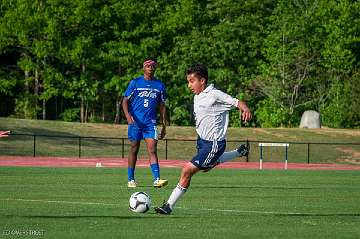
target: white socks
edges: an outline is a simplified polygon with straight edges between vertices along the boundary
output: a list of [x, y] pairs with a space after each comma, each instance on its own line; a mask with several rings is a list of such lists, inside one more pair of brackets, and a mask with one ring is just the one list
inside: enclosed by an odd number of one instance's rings
[[239, 154], [237, 150], [232, 150], [234, 151], [225, 152], [221, 155], [219, 159], [218, 158], [219, 163], [223, 163], [229, 161], [230, 161], [239, 156]]
[[174, 207], [176, 203], [187, 190], [188, 189], [183, 187], [179, 184], [177, 184], [177, 185], [172, 192], [167, 202], [168, 202], [170, 208], [173, 209], [173, 207]]

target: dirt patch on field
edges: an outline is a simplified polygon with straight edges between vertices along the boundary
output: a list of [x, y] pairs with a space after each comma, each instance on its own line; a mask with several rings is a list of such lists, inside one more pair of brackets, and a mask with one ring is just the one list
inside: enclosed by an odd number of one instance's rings
[[335, 149], [339, 151], [340, 151], [346, 154], [340, 158], [336, 159], [337, 162], [342, 162], [354, 164], [359, 164], [360, 166], [360, 152], [351, 148], [339, 148], [339, 147]]
[[353, 137], [360, 137], [360, 130], [342, 129], [334, 129], [326, 128], [322, 128], [320, 129], [314, 129], [313, 132], [318, 134], [325, 135], [333, 137], [338, 137], [336, 136], [341, 135]]
[[296, 140], [298, 139], [296, 135], [292, 135], [287, 132], [283, 133], [281, 133], [281, 130], [275, 129], [271, 130], [267, 130], [262, 128], [255, 128], [254, 130], [261, 133], [268, 135], [271, 135], [271, 137], [277, 137], [281, 139], [283, 139], [290, 140], [288, 139]]

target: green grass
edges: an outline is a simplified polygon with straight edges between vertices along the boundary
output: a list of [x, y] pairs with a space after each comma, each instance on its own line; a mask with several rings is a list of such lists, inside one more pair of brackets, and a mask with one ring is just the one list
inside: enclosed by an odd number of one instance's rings
[[[0, 118], [0, 130], [11, 130], [14, 135], [0, 140], [0, 155], [16, 155], [29, 156], [33, 155], [34, 141], [33, 136], [18, 135], [23, 134], [49, 135], [54, 137], [36, 136], [36, 156], [78, 157], [79, 153], [79, 137], [102, 137], [100, 138], [83, 138], [81, 142], [81, 157], [117, 157], [128, 154], [127, 137], [127, 125], [121, 125], [90, 123], [85, 124], [56, 121], [29, 120], [6, 118]], [[251, 144], [250, 161], [259, 161], [259, 152], [258, 141], [291, 142], [289, 150], [289, 162], [308, 162], [308, 145], [295, 143], [330, 143], [328, 144], [310, 144], [310, 163], [343, 163], [360, 164], [360, 130], [330, 129], [293, 129], [229, 128], [227, 150], [232, 150], [239, 144], [249, 140]], [[167, 141], [168, 152], [167, 159], [190, 160], [196, 151], [195, 147], [196, 133], [194, 127], [181, 127], [169, 126], [167, 130], [167, 139], [190, 140], [190, 141]], [[282, 162], [286, 156], [283, 148], [266, 148], [264, 161]], [[166, 159], [166, 142], [162, 139], [158, 144], [158, 154], [160, 159]], [[143, 142], [138, 156], [146, 158], [147, 153]], [[125, 145], [123, 153], [122, 146], [123, 141]], [[340, 146], [334, 143], [343, 143]]]
[[[128, 208], [128, 197], [136, 190], [126, 189], [126, 169], [112, 168], [41, 168], [1, 167], [0, 172], [0, 238], [24, 238], [26, 237], [5, 235], [10, 231], [19, 231], [36, 230], [44, 234], [40, 238], [167, 238], [328, 238], [360, 238], [360, 174], [355, 171], [317, 171], [249, 170], [215, 169], [208, 173], [200, 173], [194, 177], [190, 189], [179, 202], [171, 216], [155, 215], [152, 210], [145, 214], [132, 213]], [[136, 189], [150, 193], [154, 205], [158, 205], [168, 197], [178, 180], [180, 169], [162, 169], [162, 177], [169, 179], [169, 185], [162, 189], [151, 188], [151, 174], [149, 169], [138, 168], [136, 173], [137, 181], [143, 186]], [[38, 238], [36, 235], [28, 238]]]

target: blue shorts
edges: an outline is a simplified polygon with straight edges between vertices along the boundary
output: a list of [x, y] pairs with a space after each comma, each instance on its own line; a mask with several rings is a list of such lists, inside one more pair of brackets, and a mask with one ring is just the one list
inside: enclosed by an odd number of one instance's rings
[[140, 126], [134, 122], [134, 123], [128, 125], [128, 139], [131, 141], [139, 141], [146, 138], [149, 138], [157, 140], [158, 138], [157, 130], [157, 126], [153, 124], [148, 125]]
[[196, 156], [195, 155], [191, 161], [193, 165], [202, 170], [204, 170], [209, 169], [214, 167], [218, 164], [218, 160], [220, 156], [224, 153], [226, 146], [226, 142], [225, 140], [219, 141], [209, 141], [198, 138], [197, 142], [197, 146], [198, 152]]

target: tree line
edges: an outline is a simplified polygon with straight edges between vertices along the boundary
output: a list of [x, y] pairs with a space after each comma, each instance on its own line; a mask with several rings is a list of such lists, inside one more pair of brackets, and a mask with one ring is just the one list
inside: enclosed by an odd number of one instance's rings
[[[142, 73], [142, 60], [150, 55], [156, 57], [160, 66], [155, 75], [166, 84], [168, 96], [167, 103], [170, 125], [193, 125], [192, 94], [187, 88], [185, 70], [191, 63], [200, 62], [209, 66], [209, 81], [218, 88], [247, 102], [254, 113], [254, 120], [247, 126], [268, 127], [297, 127], [304, 110], [315, 110], [321, 113], [323, 124], [330, 127], [354, 128], [360, 126], [360, 1], [346, 0], [145, 0], [2, 0], [0, 4], [0, 116], [36, 119], [50, 119], [85, 122], [105, 122], [126, 123], [120, 107], [123, 94], [130, 80]], [[239, 112], [232, 111], [230, 115], [232, 126], [240, 126]]]

